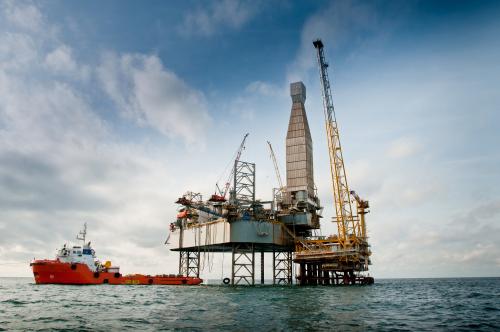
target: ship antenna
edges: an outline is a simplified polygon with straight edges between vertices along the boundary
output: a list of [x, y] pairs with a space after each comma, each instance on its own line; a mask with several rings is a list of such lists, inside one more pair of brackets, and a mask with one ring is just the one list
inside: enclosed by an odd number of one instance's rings
[[84, 225], [83, 230], [80, 231], [78, 235], [77, 233], [76, 239], [78, 240], [82, 240], [84, 245], [85, 245], [85, 241], [87, 228], [87, 224], [85, 221]]

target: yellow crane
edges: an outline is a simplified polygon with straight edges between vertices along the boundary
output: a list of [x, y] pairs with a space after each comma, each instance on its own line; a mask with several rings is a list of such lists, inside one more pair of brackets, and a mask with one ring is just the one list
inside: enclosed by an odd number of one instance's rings
[[326, 130], [329, 150], [330, 166], [333, 188], [336, 216], [333, 220], [337, 223], [338, 229], [338, 240], [342, 248], [348, 248], [358, 243], [362, 235], [362, 231], [358, 216], [354, 215], [351, 203], [351, 193], [349, 189], [346, 175], [338, 127], [334, 109], [330, 84], [327, 71], [328, 65], [325, 59], [322, 41], [318, 39], [312, 42], [317, 51], [317, 58], [319, 69]]
[[366, 229], [365, 216], [369, 211], [368, 209], [369, 207], [369, 202], [360, 198], [355, 191], [350, 191], [351, 196], [353, 196], [357, 204], [357, 215], [359, 216], [360, 222], [361, 233], [359, 235], [362, 240], [366, 241], [367, 237]]
[[[371, 253], [367, 239], [365, 216], [369, 211], [369, 203], [361, 198], [353, 191], [349, 190], [340, 140], [340, 136], [334, 109], [330, 84], [327, 71], [328, 65], [325, 59], [322, 41], [318, 39], [312, 42], [317, 51], [326, 130], [329, 151], [330, 167], [335, 210], [336, 215], [332, 220], [337, 223], [338, 234], [325, 237], [316, 237], [312, 236], [302, 239], [295, 238], [296, 250], [294, 261], [300, 264], [300, 284], [372, 284], [374, 279], [369, 276], [363, 276], [362, 272], [368, 271], [368, 267], [371, 263], [370, 258]], [[356, 202], [356, 210], [352, 209], [354, 201]]]

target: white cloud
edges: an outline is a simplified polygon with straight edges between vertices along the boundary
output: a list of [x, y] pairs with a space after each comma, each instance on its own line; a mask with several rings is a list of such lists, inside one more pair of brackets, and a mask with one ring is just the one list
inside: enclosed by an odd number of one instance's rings
[[249, 83], [245, 89], [246, 92], [252, 94], [259, 94], [268, 97], [274, 97], [287, 95], [285, 89], [283, 89], [273, 84], [267, 82], [259, 81], [254, 81], [250, 83]]
[[392, 158], [397, 159], [403, 158], [410, 157], [414, 155], [420, 151], [422, 147], [415, 139], [411, 138], [400, 138], [393, 141], [390, 145], [387, 151], [387, 155]]
[[485, 245], [478, 243], [474, 246], [470, 246], [468, 245], [464, 246], [464, 249], [458, 252], [452, 251], [445, 254], [445, 258], [457, 263], [472, 263], [482, 261], [487, 261], [491, 260], [494, 265], [500, 266], [493, 257], [497, 257], [499, 253], [500, 255], [500, 250], [494, 245], [490, 243], [490, 244]]
[[37, 7], [31, 4], [20, 4], [14, 1], [4, 1], [0, 6], [3, 7], [4, 16], [8, 22], [19, 28], [24, 30], [28, 30], [31, 32], [38, 32], [42, 27], [44, 23], [43, 16]]
[[21, 33], [6, 31], [0, 33], [0, 69], [6, 69], [20, 71], [25, 71], [30, 64], [37, 59], [38, 53], [38, 49], [36, 41], [31, 36]]
[[46, 55], [45, 60], [45, 64], [49, 70], [56, 74], [68, 75], [68, 77], [86, 80], [90, 78], [90, 71], [88, 66], [84, 65], [79, 65], [74, 58], [73, 54], [73, 50], [67, 45], [62, 44]]
[[265, 109], [271, 110], [276, 102], [280, 103], [287, 98], [287, 94], [288, 90], [272, 83], [261, 81], [254, 81], [249, 83], [241, 93], [232, 99], [230, 101], [225, 107], [229, 109], [230, 114], [239, 116], [242, 120], [251, 121], [258, 119], [256, 113], [261, 112]]
[[328, 49], [355, 43], [353, 39], [360, 31], [369, 34], [379, 30], [380, 26], [380, 22], [375, 10], [368, 4], [355, 1], [335, 1], [315, 14], [308, 18], [301, 32], [301, 42], [299, 50], [295, 59], [289, 67], [288, 74], [288, 81], [304, 80], [309, 70], [316, 66], [316, 59], [315, 50], [312, 44], [313, 40], [320, 38]]
[[72, 50], [66, 45], [62, 45], [47, 55], [45, 61], [48, 66], [52, 69], [58, 71], [68, 71], [70, 72], [76, 69], [77, 65], [72, 56]]
[[183, 24], [179, 27], [180, 33], [188, 36], [193, 35], [210, 36], [215, 34], [226, 28], [238, 29], [251, 20], [258, 10], [258, 2], [242, 0], [225, 0], [212, 2], [208, 8], [199, 8], [189, 13], [185, 16]]
[[[53, 250], [65, 240], [70, 240], [85, 220], [90, 224], [89, 233], [100, 258], [111, 258], [121, 265], [125, 272], [159, 273], [176, 272], [175, 268], [165, 270], [165, 266], [176, 266], [177, 256], [169, 253], [163, 242], [167, 232], [168, 218], [175, 213], [175, 206], [164, 202], [173, 202], [177, 192], [169, 191], [165, 188], [179, 188], [183, 186], [171, 170], [171, 151], [163, 150], [160, 155], [152, 145], [127, 143], [119, 139], [113, 123], [107, 121], [93, 106], [102, 102], [88, 92], [98, 81], [88, 69], [89, 65], [76, 61], [71, 46], [55, 39], [53, 35], [45, 36], [24, 26], [12, 25], [0, 34], [0, 152], [0, 262], [2, 267], [1, 276], [30, 276], [28, 261], [34, 257], [49, 258], [53, 256]], [[145, 122], [169, 136], [193, 142], [198, 136], [202, 137], [209, 118], [202, 94], [190, 88], [174, 74], [163, 68], [157, 57], [142, 55], [115, 55], [110, 61], [117, 59], [117, 69], [104, 62], [101, 68], [112, 80], [107, 82], [110, 94], [120, 106], [141, 114]], [[1, 7], [0, 17], [19, 10], [13, 2], [8, 9]], [[71, 76], [88, 72], [87, 81], [75, 81]], [[38, 28], [45, 31], [57, 30], [42, 20]]]
[[171, 138], [181, 137], [187, 144], [203, 145], [204, 137], [211, 122], [207, 109], [205, 97], [202, 93], [190, 87], [174, 73], [165, 68], [157, 56], [151, 55], [128, 54], [120, 56], [107, 54], [98, 70], [99, 76], [105, 90], [125, 115], [135, 120], [140, 124], [147, 125], [157, 130], [161, 133]]

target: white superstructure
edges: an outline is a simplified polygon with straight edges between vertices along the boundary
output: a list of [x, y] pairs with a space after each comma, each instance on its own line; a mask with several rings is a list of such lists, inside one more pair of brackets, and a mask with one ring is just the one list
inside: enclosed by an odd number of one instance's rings
[[95, 257], [95, 251], [91, 247], [90, 241], [86, 244], [86, 236], [87, 224], [85, 223], [82, 231], [80, 231], [76, 238], [82, 241], [82, 245], [75, 245], [71, 247], [66, 244], [64, 244], [62, 248], [58, 250], [56, 257], [59, 261], [63, 262], [72, 263], [81, 263], [87, 265], [91, 271], [96, 271], [101, 268], [101, 264]]

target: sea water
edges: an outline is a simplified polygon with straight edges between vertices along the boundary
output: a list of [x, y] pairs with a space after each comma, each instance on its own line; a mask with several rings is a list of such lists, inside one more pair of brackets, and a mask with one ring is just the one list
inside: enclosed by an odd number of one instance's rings
[[351, 330], [356, 331], [458, 331], [463, 330], [500, 331], [500, 278], [416, 279], [392, 279], [376, 280], [375, 285], [343, 287], [320, 286], [314, 287], [280, 286], [232, 287], [218, 284], [195, 286], [168, 286], [108, 285], [90, 286], [36, 285], [31, 278], [0, 278], [0, 330], [12, 331], [25, 330], [115, 331], [120, 330], [143, 331], [171, 330], [184, 331], [317, 331]]

